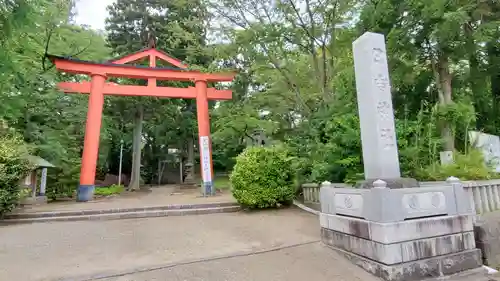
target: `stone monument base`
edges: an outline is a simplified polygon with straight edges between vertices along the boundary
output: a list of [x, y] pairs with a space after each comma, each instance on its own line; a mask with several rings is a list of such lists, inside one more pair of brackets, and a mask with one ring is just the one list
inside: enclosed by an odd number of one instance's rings
[[[406, 263], [393, 266], [387, 266], [354, 254], [332, 247], [335, 250], [343, 255], [348, 260], [372, 274], [384, 280], [390, 280], [411, 281], [415, 280], [424, 281], [441, 281], [445, 280], [450, 281], [494, 281], [488, 275], [486, 270], [476, 266], [476, 255], [480, 255], [479, 249], [473, 250], [466, 254], [454, 254], [441, 257], [441, 259], [448, 259], [454, 262], [464, 260], [464, 262], [459, 262], [455, 265], [450, 267], [450, 270], [458, 273], [440, 275], [439, 271], [439, 267], [443, 267], [442, 262], [437, 258], [432, 258], [415, 262]], [[471, 266], [470, 270], [462, 271], [464, 267]], [[425, 273], [432, 269], [434, 273]], [[390, 277], [395, 277], [395, 279], [390, 279]], [[471, 260], [470, 256], [474, 256]]]
[[[381, 179], [382, 180], [387, 183], [387, 188], [395, 189], [408, 188], [415, 188], [420, 186], [418, 181], [416, 179], [410, 178], [397, 178], [393, 179]], [[366, 180], [358, 182], [355, 184], [355, 188], [368, 189], [369, 189], [373, 187], [373, 182], [380, 179], [366, 179]]]
[[495, 277], [488, 273], [488, 270], [482, 267], [479, 268], [470, 270], [469, 270], [455, 274], [450, 276], [427, 279], [424, 281], [445, 281], [443, 280], [450, 281], [499, 281], [498, 277]]
[[413, 281], [450, 275], [469, 270], [476, 269], [482, 266], [481, 250], [476, 249], [473, 228], [472, 215], [460, 215], [415, 219], [390, 223], [381, 223], [343, 216], [321, 213], [320, 218], [322, 243], [337, 250], [357, 265], [376, 276], [388, 281]]

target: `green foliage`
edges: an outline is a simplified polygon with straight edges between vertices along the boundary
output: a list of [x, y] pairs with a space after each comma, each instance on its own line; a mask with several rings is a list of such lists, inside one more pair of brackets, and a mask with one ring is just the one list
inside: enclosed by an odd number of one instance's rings
[[[334, 111], [325, 110], [323, 114], [319, 113], [314, 115], [311, 121], [303, 123], [303, 127], [298, 127], [308, 133], [288, 138], [288, 144], [293, 154], [299, 157], [298, 166], [300, 182], [319, 182], [323, 181], [353, 183], [364, 178], [359, 126], [359, 120], [357, 114]], [[423, 103], [414, 120], [400, 120], [396, 124], [396, 129], [401, 169], [404, 176], [426, 179], [429, 179], [421, 173], [439, 161], [439, 154], [441, 142], [437, 129], [438, 107], [430, 107]], [[470, 125], [464, 116], [460, 122], [454, 122], [457, 132], [466, 132]], [[456, 113], [467, 117], [470, 107], [464, 106], [466, 113]], [[465, 141], [466, 137], [457, 136]], [[465, 177], [461, 179], [467, 180], [471, 178]], [[465, 163], [460, 161], [460, 165]]]
[[157, 47], [177, 58], [190, 63], [200, 64], [205, 58], [204, 49], [205, 31], [204, 22], [206, 15], [204, 1], [196, 0], [119, 0], [107, 7], [111, 16], [106, 20], [106, 28], [108, 32], [108, 41], [110, 46], [116, 54], [124, 54], [139, 50], [147, 46], [151, 34], [157, 39]]
[[251, 138], [253, 133], [257, 130], [261, 130], [266, 135], [271, 135], [276, 131], [277, 127], [275, 123], [262, 117], [256, 112], [251, 99], [234, 104], [225, 103], [219, 106], [215, 112], [213, 125], [214, 131], [212, 138], [213, 145], [216, 149], [213, 153], [214, 168], [221, 171], [230, 171], [234, 165], [236, 156], [240, 154], [245, 148], [247, 143], [247, 139]]
[[[299, 136], [291, 136], [289, 139], [289, 145], [294, 154], [300, 158], [298, 166], [299, 172], [299, 177], [301, 182], [305, 181], [320, 182], [327, 180], [333, 182], [341, 182], [354, 180], [362, 175], [362, 171], [360, 134], [359, 127], [359, 120], [356, 114], [348, 113], [336, 113], [329, 111], [313, 115], [312, 121], [302, 124], [301, 128], [304, 128], [308, 134]], [[325, 116], [331, 114], [329, 118]]]
[[[206, 55], [205, 32], [206, 15], [204, 2], [199, 0], [119, 0], [108, 6], [109, 16], [106, 20], [107, 41], [112, 50], [113, 55], [120, 56], [136, 52], [148, 46], [151, 39], [156, 39], [156, 48], [188, 64], [190, 68], [204, 68], [211, 59]], [[109, 104], [105, 111], [105, 115], [110, 117], [107, 126], [110, 138], [109, 143], [112, 148], [108, 152], [103, 170], [117, 174], [118, 167], [119, 143], [123, 138], [125, 145], [123, 171], [128, 174], [132, 165], [130, 160], [134, 158], [132, 148], [133, 142], [132, 137], [134, 117], [140, 106], [144, 111], [144, 116], [142, 133], [141, 172], [146, 182], [155, 182], [158, 175], [158, 162], [165, 160], [168, 148], [177, 148], [185, 162], [193, 162], [197, 159], [185, 159], [196, 153], [188, 153], [194, 149], [196, 126], [196, 119], [195, 100], [189, 99], [168, 99], [129, 97], [113, 97], [108, 100]], [[158, 86], [186, 87], [195, 85], [191, 82], [164, 81], [158, 80]], [[145, 85], [148, 81], [136, 79], [117, 79], [119, 84]], [[173, 67], [167, 62], [157, 60], [158, 66]], [[134, 140], [141, 140], [140, 136]], [[136, 148], [135, 153], [139, 154]], [[144, 61], [139, 62], [144, 65]]]
[[272, 147], [254, 147], [245, 149], [236, 159], [236, 164], [230, 178], [233, 196], [242, 205], [249, 208], [269, 208], [276, 207], [282, 204], [288, 204], [294, 199], [294, 172], [292, 168], [292, 158], [284, 147], [270, 146]]
[[[16, 32], [9, 32], [10, 36], [1, 39], [3, 44], [0, 53], [2, 61], [0, 79], [0, 93], [1, 97], [0, 110], [4, 119], [21, 134], [24, 141], [33, 147], [33, 153], [56, 165], [57, 169], [51, 169], [48, 174], [47, 185], [47, 195], [52, 199], [71, 196], [78, 184], [81, 150], [83, 142], [85, 117], [89, 98], [84, 95], [65, 95], [57, 90], [55, 86], [61, 80], [78, 81], [82, 78], [59, 74], [51, 66], [51, 62], [43, 58], [46, 51], [51, 54], [100, 61], [109, 56], [103, 36], [97, 32], [69, 23], [71, 0], [46, 0], [40, 1], [24, 0], [22, 1], [6, 1], [18, 4], [15, 9], [5, 10], [0, 9], [0, 18], [7, 18], [18, 23], [9, 26]], [[107, 148], [106, 134], [104, 133], [100, 152], [106, 152]], [[21, 18], [9, 12], [26, 13]], [[107, 122], [105, 117], [103, 123]]]
[[[0, 128], [0, 216], [8, 212], [12, 211], [19, 202], [21, 192], [19, 186], [23, 178], [27, 176], [32, 168], [27, 158], [29, 154], [29, 148], [16, 133], [11, 130]], [[0, 126], [2, 123], [0, 119], [0, 121]]]
[[19, 195], [19, 199], [22, 200], [31, 196], [32, 192], [32, 189], [30, 188], [23, 188], [21, 189], [20, 190]]
[[470, 149], [467, 154], [455, 153], [454, 158], [454, 163], [446, 165], [442, 165], [438, 162], [432, 164], [418, 171], [417, 172], [417, 179], [423, 181], [444, 181], [450, 176], [454, 176], [462, 180], [486, 180], [499, 177], [498, 173], [492, 172], [492, 168], [485, 164], [482, 152], [474, 149]]
[[54, 181], [49, 185], [47, 186], [46, 191], [46, 195], [48, 199], [53, 200], [72, 198], [75, 196], [77, 185], [78, 187], [78, 180], [65, 179], [64, 173], [57, 174], [64, 177], [60, 178]]
[[215, 180], [214, 181], [214, 186], [219, 190], [229, 190], [231, 187], [229, 177], [223, 176], [216, 176]]
[[[157, 38], [157, 47], [188, 63], [192, 69], [213, 70], [232, 68], [239, 72], [232, 85], [210, 85], [219, 88], [232, 88], [233, 100], [211, 105], [211, 113], [214, 169], [232, 171], [237, 156], [245, 149], [247, 138], [256, 130], [262, 130], [271, 140], [284, 144], [296, 160], [292, 162], [299, 182], [312, 181], [353, 182], [363, 177], [363, 170], [352, 56], [352, 41], [366, 31], [382, 32], [386, 37], [401, 170], [405, 176], [427, 179], [436, 178], [447, 172], [480, 178], [487, 174], [438, 167], [439, 151], [443, 150], [443, 123], [453, 132], [458, 164], [476, 167], [467, 151], [467, 130], [475, 130], [500, 135], [500, 45], [499, 40], [500, 4], [494, 1], [399, 1], [389, 0], [367, 1], [271, 1], [207, 0], [119, 0], [110, 5], [106, 39], [102, 33], [72, 24], [70, 8], [74, 0], [11, 0], [0, 2], [0, 114], [34, 149], [33, 153], [58, 166], [48, 174], [47, 193], [53, 199], [72, 196], [78, 183], [88, 97], [84, 95], [63, 95], [54, 86], [60, 81], [81, 81], [83, 77], [57, 73], [43, 57], [48, 42], [48, 53], [98, 61], [136, 51], [146, 46], [150, 35]], [[142, 174], [148, 183], [156, 177], [158, 162], [164, 159], [168, 148], [178, 148], [186, 162], [189, 140], [196, 142], [196, 105], [194, 100], [118, 97], [106, 97], [99, 152], [98, 175], [117, 174], [120, 151], [120, 139], [124, 141], [123, 173], [129, 174], [131, 164], [133, 117], [138, 105], [144, 106]], [[111, 79], [116, 83], [145, 85], [146, 81], [131, 79]], [[159, 85], [192, 86], [192, 82], [174, 82], [158, 81]]]
[[122, 185], [118, 185], [114, 184], [113, 185], [106, 187], [96, 187], [94, 193], [95, 195], [100, 196], [108, 196], [122, 193], [124, 191], [124, 187]]

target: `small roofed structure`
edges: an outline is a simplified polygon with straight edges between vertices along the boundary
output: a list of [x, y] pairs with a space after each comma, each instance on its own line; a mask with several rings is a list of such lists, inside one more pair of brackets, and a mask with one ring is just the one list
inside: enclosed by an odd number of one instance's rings
[[[47, 168], [55, 168], [56, 166], [42, 158], [37, 156], [29, 155], [27, 159], [34, 167], [32, 171], [29, 173], [21, 184], [22, 188], [31, 188], [31, 197], [25, 199], [23, 204], [33, 204], [46, 203], [47, 199], [45, 195], [46, 188], [47, 174]], [[41, 173], [40, 188], [37, 194], [37, 183], [38, 179], [37, 174], [41, 168]]]
[[29, 155], [27, 158], [30, 163], [34, 165], [37, 169], [42, 168], [55, 168], [56, 166], [50, 163], [44, 159], [38, 156]]

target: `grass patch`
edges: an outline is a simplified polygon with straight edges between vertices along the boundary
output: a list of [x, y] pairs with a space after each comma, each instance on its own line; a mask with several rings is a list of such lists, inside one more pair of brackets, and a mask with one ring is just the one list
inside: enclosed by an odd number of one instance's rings
[[122, 193], [124, 190], [124, 186], [120, 185], [112, 185], [108, 187], [96, 187], [94, 193], [95, 195], [104, 196], [108, 196]]
[[229, 182], [229, 177], [218, 177], [214, 179], [214, 184], [217, 189], [224, 190], [229, 190], [231, 187], [230, 180]]

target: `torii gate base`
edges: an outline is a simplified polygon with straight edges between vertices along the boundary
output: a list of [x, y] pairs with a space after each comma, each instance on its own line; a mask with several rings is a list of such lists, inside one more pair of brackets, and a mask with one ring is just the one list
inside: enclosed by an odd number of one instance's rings
[[[72, 93], [89, 93], [89, 99], [80, 178], [80, 184], [78, 188], [77, 200], [83, 202], [92, 200], [95, 186], [95, 173], [97, 164], [104, 95], [147, 96], [178, 98], [196, 98], [201, 171], [203, 180], [203, 192], [204, 196], [216, 194], [213, 184], [213, 177], [208, 99], [231, 99], [232, 92], [227, 90], [218, 90], [206, 87], [208, 82], [218, 82], [233, 81], [235, 74], [212, 74], [186, 70], [187, 66], [152, 47], [107, 63], [96, 63], [48, 55], [58, 70], [75, 74], [85, 74], [91, 76], [91, 82], [74, 83], [70, 82], [59, 83], [59, 88], [65, 92]], [[120, 77], [148, 79], [148, 86], [129, 86], [106, 83], [107, 77]], [[195, 87], [183, 88], [157, 87], [156, 79], [179, 81], [195, 81]], [[139, 67], [125, 64], [145, 57], [149, 57], [150, 67]], [[174, 65], [177, 69], [156, 67], [156, 58], [166, 61]]]

